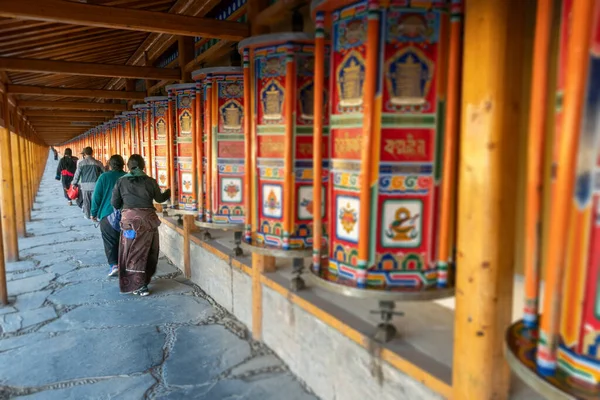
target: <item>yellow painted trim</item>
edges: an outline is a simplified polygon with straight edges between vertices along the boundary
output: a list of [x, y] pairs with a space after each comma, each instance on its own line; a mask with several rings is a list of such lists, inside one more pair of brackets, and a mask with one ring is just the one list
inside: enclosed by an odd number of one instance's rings
[[252, 269], [251, 267], [246, 265], [240, 261], [235, 259], [231, 259], [231, 265], [234, 267], [239, 269], [243, 272], [250, 276], [252, 275]]
[[[261, 283], [275, 291], [290, 301], [350, 339], [368, 351], [372, 347], [372, 339], [352, 328], [318, 307], [303, 299], [279, 284], [273, 281], [264, 275], [261, 275]], [[406, 360], [390, 350], [385, 348], [381, 350], [381, 359], [400, 371], [423, 384], [427, 387], [447, 398], [451, 400], [452, 394], [452, 387], [444, 382]]]

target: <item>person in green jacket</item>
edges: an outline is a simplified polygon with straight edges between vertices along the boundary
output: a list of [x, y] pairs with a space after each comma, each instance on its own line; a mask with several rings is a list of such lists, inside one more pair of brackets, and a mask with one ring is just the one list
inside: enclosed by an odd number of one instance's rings
[[111, 204], [112, 191], [119, 179], [126, 174], [124, 171], [124, 159], [119, 155], [113, 155], [109, 161], [110, 171], [101, 174], [96, 183], [92, 198], [90, 216], [93, 221], [100, 223], [101, 236], [103, 240], [105, 252], [110, 269], [108, 277], [118, 276], [118, 256], [120, 237], [120, 229], [116, 230], [110, 222], [108, 216], [112, 214], [115, 210]]

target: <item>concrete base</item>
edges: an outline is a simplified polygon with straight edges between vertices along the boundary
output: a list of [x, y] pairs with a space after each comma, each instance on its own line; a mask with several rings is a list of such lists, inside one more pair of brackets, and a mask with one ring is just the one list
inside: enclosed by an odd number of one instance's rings
[[[453, 311], [434, 302], [401, 302], [396, 307], [407, 315], [393, 320], [400, 335], [389, 343], [380, 345], [369, 339], [379, 321], [370, 311], [378, 306], [375, 301], [347, 298], [310, 287], [293, 295], [286, 291], [292, 276], [290, 260], [277, 259], [277, 272], [268, 274], [262, 284], [262, 339], [316, 395], [325, 400], [406, 399], [443, 399], [442, 395], [421, 382], [426, 380], [449, 394], [452, 380]], [[248, 327], [252, 326], [252, 293], [251, 260], [249, 254], [239, 258], [232, 256], [233, 236], [229, 233], [210, 231], [214, 239], [208, 242], [199, 241], [200, 233], [190, 244], [192, 281]], [[171, 224], [166, 223], [160, 226], [161, 250], [178, 268], [183, 269], [182, 231]], [[536, 400], [540, 398], [519, 381], [514, 380], [510, 399]], [[411, 376], [396, 367], [408, 363], [425, 372], [426, 377], [416, 379], [417, 373]], [[308, 312], [306, 307], [320, 310], [329, 317], [315, 316], [314, 312]], [[339, 321], [349, 329], [341, 328], [327, 319]], [[393, 365], [385, 360], [402, 360]]]

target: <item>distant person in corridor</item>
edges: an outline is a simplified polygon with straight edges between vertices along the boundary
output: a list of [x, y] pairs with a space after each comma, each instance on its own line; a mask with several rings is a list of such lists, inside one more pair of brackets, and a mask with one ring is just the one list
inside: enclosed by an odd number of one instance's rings
[[156, 180], [146, 175], [144, 171], [145, 165], [144, 159], [139, 154], [133, 154], [126, 163], [130, 172], [118, 181], [113, 191], [111, 204], [117, 209], [122, 209], [121, 224], [121, 238], [119, 250], [119, 276], [120, 292], [125, 293], [131, 293], [135, 295], [146, 296], [150, 294], [148, 287], [152, 277], [156, 271], [159, 255], [159, 241], [158, 228], [160, 224], [153, 202], [163, 203], [169, 199], [171, 192], [169, 188], [162, 194]]
[[64, 191], [64, 195], [67, 200], [69, 206], [71, 206], [73, 201], [68, 197], [67, 192], [72, 182], [75, 173], [77, 168], [77, 164], [78, 158], [72, 156], [72, 151], [70, 148], [66, 148], [64, 152], [64, 157], [62, 157], [58, 164], [56, 176], [56, 180], [61, 181]]
[[73, 185], [79, 185], [83, 200], [83, 209], [84, 217], [88, 219], [90, 218], [91, 203], [92, 195], [94, 191], [96, 183], [100, 175], [104, 172], [104, 168], [101, 162], [97, 160], [93, 157], [93, 151], [91, 147], [87, 147], [82, 150], [83, 159], [77, 165], [77, 169], [73, 178]]
[[104, 173], [99, 177], [94, 190], [92, 198], [90, 215], [92, 220], [100, 223], [101, 234], [108, 263], [110, 268], [109, 273], [109, 277], [118, 276], [118, 256], [120, 236], [120, 229], [112, 223], [117, 215], [119, 215], [111, 204], [112, 192], [118, 180], [125, 175], [124, 168], [124, 159], [119, 155], [113, 155], [109, 161], [110, 171]]

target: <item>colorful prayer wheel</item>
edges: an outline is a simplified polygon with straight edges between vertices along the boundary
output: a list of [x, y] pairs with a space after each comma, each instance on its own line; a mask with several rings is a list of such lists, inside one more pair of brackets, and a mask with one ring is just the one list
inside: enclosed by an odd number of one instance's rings
[[[255, 111], [250, 114], [246, 125], [255, 145], [252, 153], [250, 143], [246, 144], [246, 163], [248, 170], [254, 172], [256, 183], [247, 185], [246, 193], [253, 206], [248, 208], [244, 241], [260, 246], [266, 246], [271, 249], [311, 251], [312, 247], [312, 229], [313, 209], [323, 204], [313, 205], [313, 126], [314, 76], [313, 72], [314, 58], [314, 38], [304, 33], [279, 33], [252, 37], [244, 40], [238, 45], [244, 60], [244, 74], [246, 93], [246, 103]], [[327, 146], [324, 142], [323, 153], [327, 154]], [[320, 212], [325, 219], [325, 210], [323, 206]]]
[[146, 104], [137, 104], [132, 107], [137, 112], [136, 124], [138, 132], [137, 133], [139, 137], [138, 141], [139, 145], [136, 149], [136, 153], [141, 155], [146, 161], [147, 165], [152, 165], [152, 162], [149, 156], [150, 152], [150, 128], [149, 119], [150, 107]]
[[119, 117], [118, 115], [121, 143], [121, 154], [125, 161], [133, 154], [135, 146], [135, 142], [136, 120], [137, 112], [133, 111], [125, 111]]
[[[152, 168], [152, 173], [162, 191], [168, 188], [171, 180], [168, 162], [167, 129], [168, 97], [164, 96], [156, 96], [154, 97], [147, 97], [145, 100], [150, 108], [150, 129], [151, 141], [153, 145], [153, 156], [154, 164], [147, 167]], [[176, 190], [173, 187], [172, 191]]]
[[174, 116], [172, 127], [175, 149], [173, 162], [175, 166], [174, 171], [177, 175], [177, 188], [178, 196], [176, 209], [179, 211], [184, 211], [196, 213], [198, 209], [197, 192], [196, 146], [196, 83], [190, 83], [188, 84], [167, 85], [166, 89], [169, 95], [169, 101], [172, 105]]
[[192, 77], [197, 83], [198, 91], [203, 93], [204, 145], [201, 149], [204, 169], [204, 178], [206, 182], [203, 186], [204, 199], [202, 216], [199, 218], [200, 226], [218, 228], [241, 228], [245, 220], [245, 203], [244, 184], [246, 177], [244, 154], [245, 133], [244, 124], [244, 87], [242, 67], [216, 67], [201, 69], [193, 72]]
[[[442, 159], [448, 42], [449, 16], [442, 1], [420, 1], [417, 6], [409, 6], [408, 2], [319, 0], [312, 3], [317, 31], [317, 40], [321, 40], [326, 29], [331, 32], [330, 82], [330, 188], [324, 202], [332, 219], [327, 230], [329, 262], [324, 266], [315, 261], [315, 270], [324, 280], [359, 289], [394, 290], [431, 288], [438, 285], [437, 253]], [[315, 69], [325, 68], [323, 60]], [[445, 278], [440, 286], [446, 286]]]
[[[600, 399], [600, 136], [600, 47], [600, 3], [563, 0], [561, 11], [561, 25], [558, 43], [558, 66], [556, 80], [556, 100], [553, 151], [554, 173], [550, 176], [549, 217], [543, 220], [540, 232], [547, 231], [547, 239], [541, 258], [545, 271], [543, 307], [539, 307], [541, 273], [535, 263], [526, 269], [524, 318], [511, 326], [506, 335], [507, 346], [506, 357], [516, 374], [543, 395], [554, 398]], [[527, 218], [542, 220], [538, 207], [527, 208]], [[540, 238], [534, 236], [532, 251], [540, 253]], [[546, 18], [551, 19], [551, 13], [547, 10]], [[534, 185], [532, 191], [537, 192], [539, 187]], [[545, 5], [546, 9], [552, 10], [552, 5]]]

